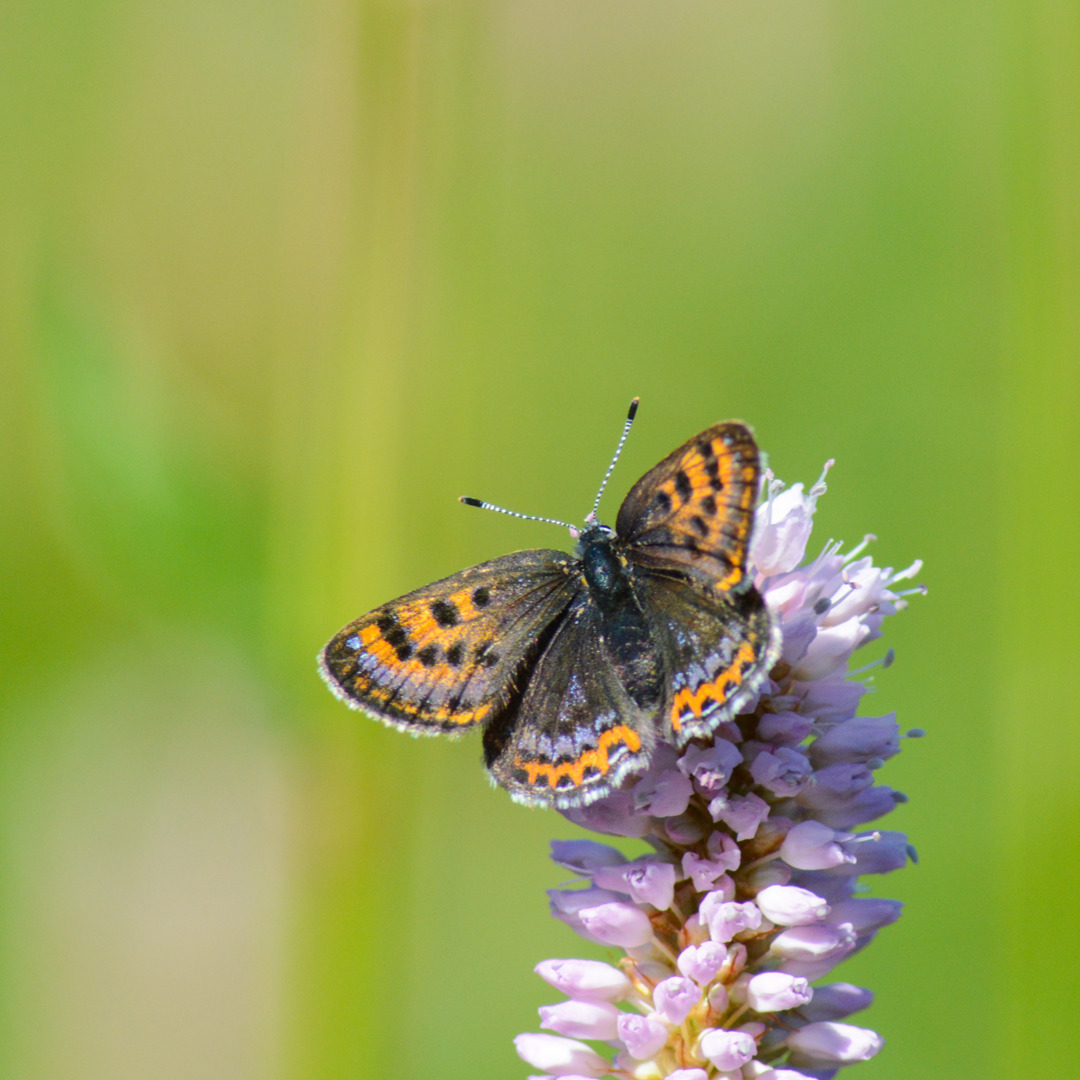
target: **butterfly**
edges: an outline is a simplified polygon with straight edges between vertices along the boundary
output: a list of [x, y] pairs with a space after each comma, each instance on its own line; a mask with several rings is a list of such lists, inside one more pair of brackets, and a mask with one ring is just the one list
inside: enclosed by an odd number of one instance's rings
[[333, 693], [349, 705], [409, 734], [458, 734], [481, 725], [485, 765], [492, 779], [520, 803], [565, 809], [590, 804], [647, 769], [655, 746], [663, 741], [681, 748], [694, 739], [710, 740], [718, 726], [750, 704], [779, 655], [779, 632], [749, 572], [748, 556], [760, 475], [759, 452], [749, 428], [735, 420], [710, 427], [669, 454], [633, 486], [618, 511], [614, 529], [598, 522], [596, 512], [637, 410], [633, 401], [616, 452], [583, 528], [516, 513], [475, 499], [461, 501], [515, 516], [565, 525], [576, 542], [574, 553], [548, 549], [520, 551], [479, 564], [388, 602], [344, 627], [319, 654], [319, 670]]

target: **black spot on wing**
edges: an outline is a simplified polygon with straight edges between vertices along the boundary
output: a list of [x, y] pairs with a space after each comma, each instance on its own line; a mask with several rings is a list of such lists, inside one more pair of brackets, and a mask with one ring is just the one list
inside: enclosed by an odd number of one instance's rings
[[472, 591], [472, 603], [478, 608], [486, 607], [490, 602], [490, 594], [489, 589], [485, 586], [480, 586]]
[[416, 657], [424, 666], [428, 667], [432, 666], [436, 663], [438, 656], [438, 651], [436, 647], [432, 645], [428, 645], [417, 652]]
[[461, 664], [464, 654], [464, 647], [459, 641], [450, 646], [446, 652], [446, 659], [448, 664], [453, 667], [457, 667]]
[[687, 474], [681, 468], [675, 474], [674, 481], [676, 489], [681, 499], [685, 502], [690, 498], [693, 492], [693, 487]]
[[431, 614], [439, 625], [444, 628], [448, 628], [458, 624], [460, 617], [460, 613], [454, 604], [444, 600], [440, 599], [433, 602], [430, 607]]

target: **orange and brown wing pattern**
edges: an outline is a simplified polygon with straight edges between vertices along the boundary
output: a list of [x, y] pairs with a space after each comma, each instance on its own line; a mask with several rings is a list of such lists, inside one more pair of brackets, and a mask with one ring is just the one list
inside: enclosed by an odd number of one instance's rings
[[758, 490], [760, 456], [749, 429], [739, 422], [727, 422], [709, 428], [670, 454], [636, 483], [620, 507], [616, 526], [619, 537], [629, 544], [634, 562], [645, 567], [669, 567], [688, 572], [721, 593], [738, 588], [746, 579], [747, 555]]
[[319, 657], [320, 672], [334, 694], [353, 707], [364, 710], [392, 726], [418, 734], [454, 733], [496, 719], [512, 698], [541, 645], [546, 630], [566, 608], [579, 586], [572, 558], [553, 549], [518, 552], [465, 570], [385, 604], [345, 627], [329, 643]]

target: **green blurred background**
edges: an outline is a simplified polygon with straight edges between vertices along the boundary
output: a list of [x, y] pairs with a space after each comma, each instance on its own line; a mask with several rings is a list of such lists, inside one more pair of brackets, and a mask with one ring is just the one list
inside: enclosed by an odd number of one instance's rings
[[909, 831], [923, 859], [876, 889], [908, 902], [906, 917], [840, 972], [879, 992], [867, 1020], [889, 1040], [863, 1077], [1069, 1075], [1080, 1049], [1075, 1013], [1080, 745], [1075, 705], [1080, 367], [1080, 7], [1052, 0], [901, 4], [519, 0], [513, 3], [8, 1], [0, 18], [0, 331], [3, 352], [0, 819], [0, 1075], [18, 1080], [187, 1080], [523, 1077], [510, 1037], [536, 1027], [535, 1006], [559, 997], [530, 972], [541, 957], [594, 954], [546, 914], [547, 838], [574, 832], [556, 815], [517, 807], [483, 779], [478, 740], [415, 742], [344, 709], [316, 679], [314, 653], [341, 624], [391, 596], [511, 548], [560, 544], [552, 530], [464, 510], [454, 498], [468, 492], [530, 512], [579, 519], [588, 508], [632, 394], [643, 407], [606, 505], [609, 520], [631, 480], [692, 433], [726, 416], [750, 420], [780, 477], [811, 482], [836, 457], [812, 544], [876, 532], [875, 559], [899, 567], [921, 555], [930, 593], [886, 626], [898, 656], [868, 708], [929, 729], [882, 776], [912, 797], [889, 824]]

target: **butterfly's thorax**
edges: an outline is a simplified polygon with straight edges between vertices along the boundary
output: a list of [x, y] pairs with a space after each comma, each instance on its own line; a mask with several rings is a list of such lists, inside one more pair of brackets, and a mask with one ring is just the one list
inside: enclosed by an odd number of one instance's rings
[[625, 603], [631, 595], [631, 572], [626, 559], [618, 550], [621, 544], [614, 530], [602, 525], [595, 525], [583, 532], [578, 543], [577, 552], [581, 562], [582, 572], [592, 597], [602, 609]]

